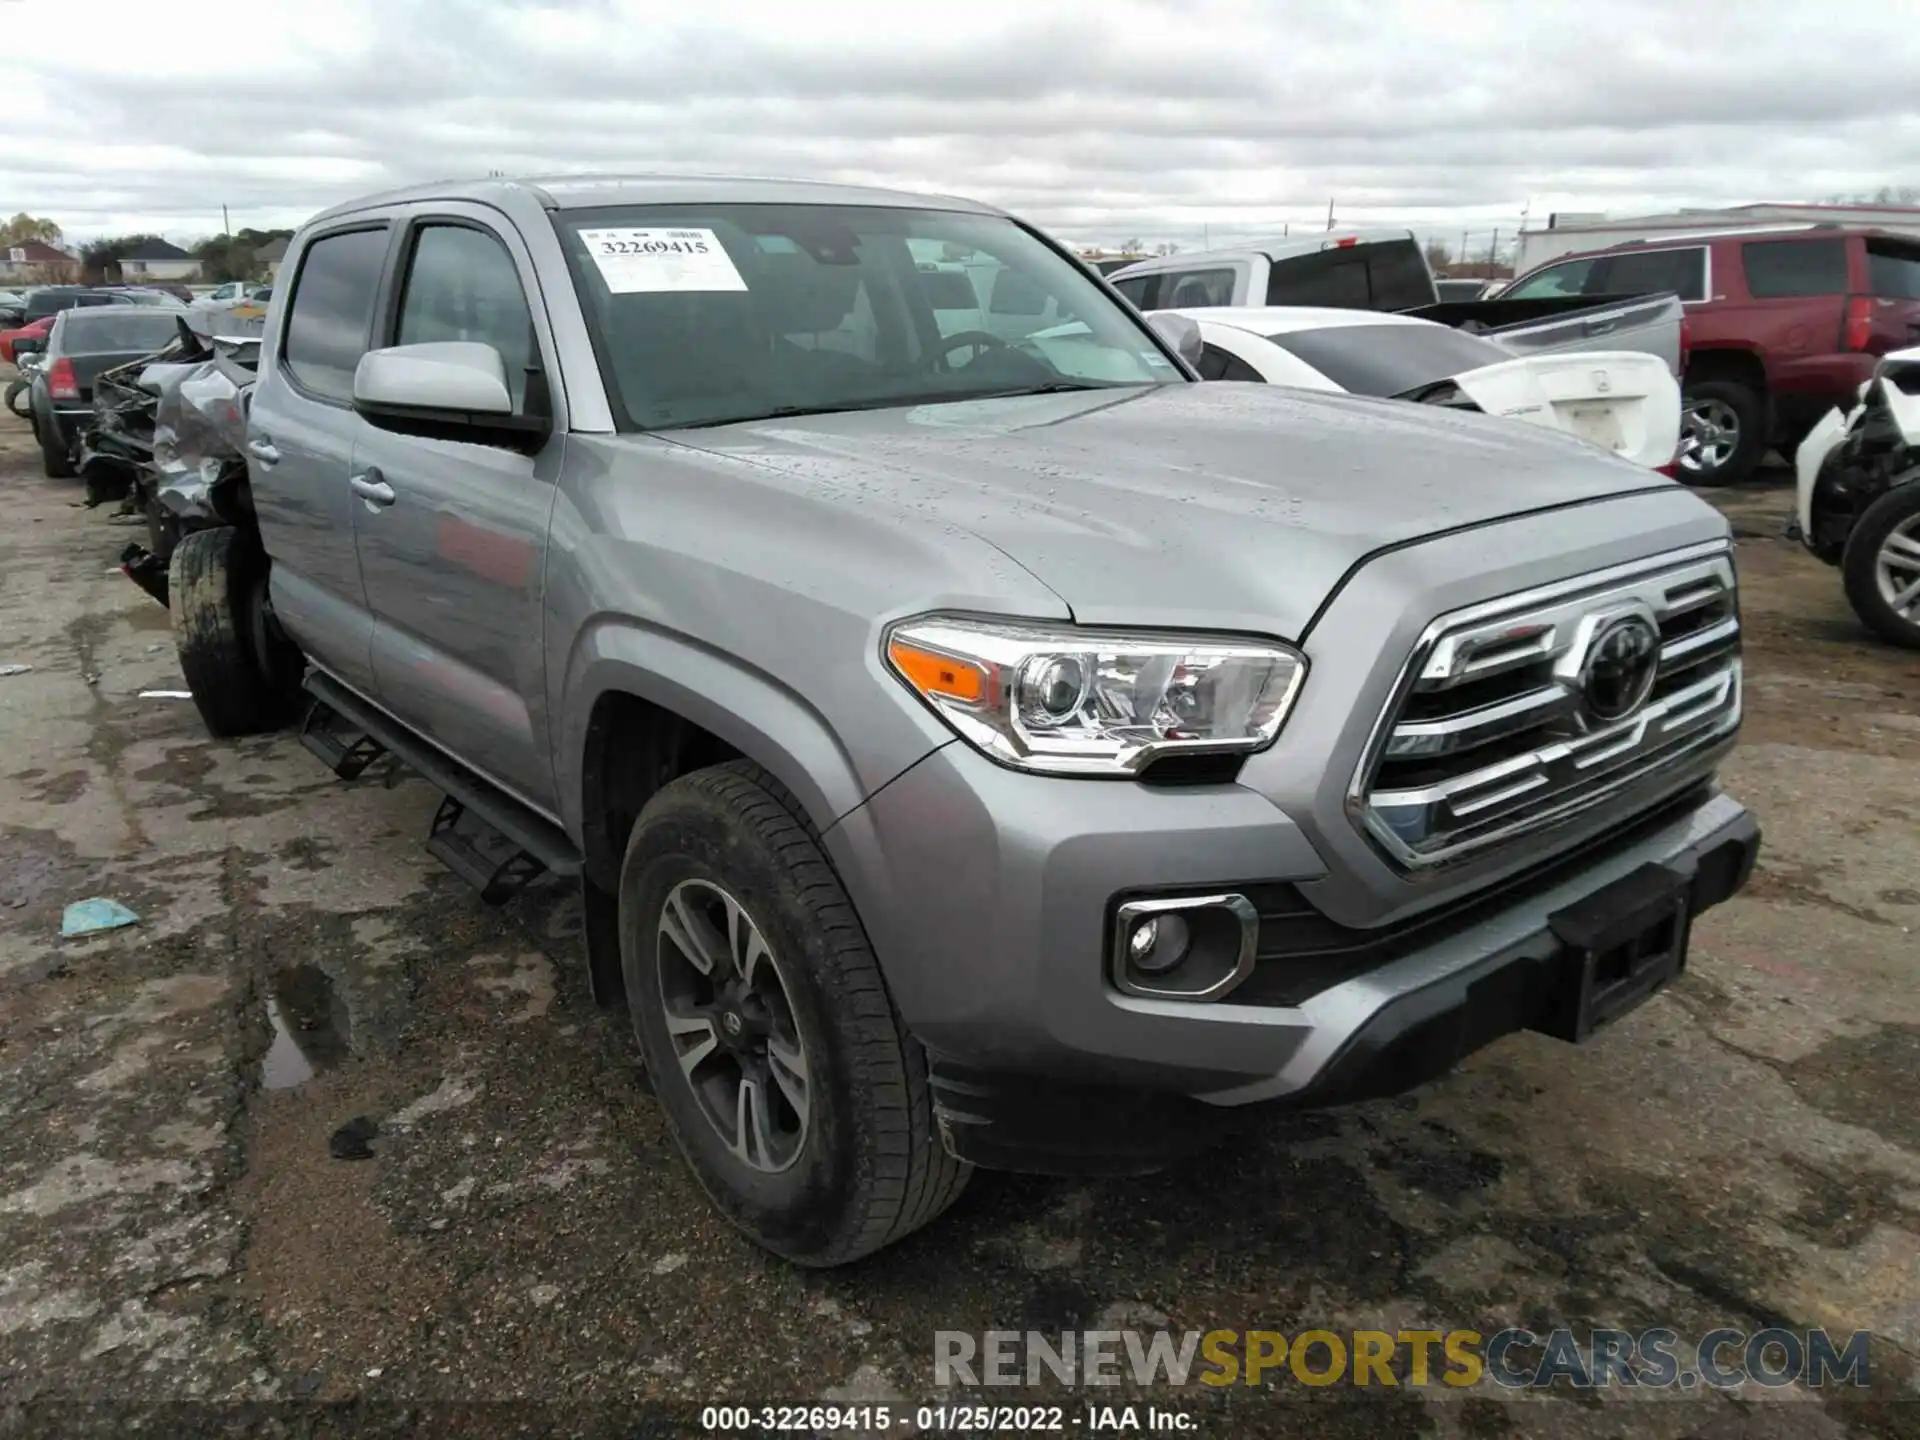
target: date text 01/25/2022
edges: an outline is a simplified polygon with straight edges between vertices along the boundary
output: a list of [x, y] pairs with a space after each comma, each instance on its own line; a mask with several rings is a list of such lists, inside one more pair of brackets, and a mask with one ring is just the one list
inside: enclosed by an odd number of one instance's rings
[[1148, 1405], [1089, 1405], [1071, 1408], [1058, 1405], [925, 1405], [912, 1408], [880, 1404], [769, 1406], [707, 1406], [701, 1412], [701, 1429], [718, 1434], [733, 1432], [886, 1432], [897, 1429], [919, 1433], [982, 1433], [1146, 1432], [1177, 1433], [1197, 1430], [1198, 1420], [1185, 1412]]

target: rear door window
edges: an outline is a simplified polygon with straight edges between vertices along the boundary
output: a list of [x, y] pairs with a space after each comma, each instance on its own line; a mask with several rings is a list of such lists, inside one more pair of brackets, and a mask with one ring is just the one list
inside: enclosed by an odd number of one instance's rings
[[1704, 246], [1679, 249], [1623, 252], [1596, 257], [1580, 293], [1590, 295], [1636, 295], [1670, 292], [1685, 302], [1705, 299], [1706, 251]]
[[1169, 272], [1162, 276], [1162, 307], [1176, 309], [1230, 306], [1233, 302], [1235, 271], [1230, 268]]
[[1595, 262], [1592, 258], [1582, 258], [1547, 267], [1521, 280], [1504, 291], [1501, 299], [1537, 299], [1579, 295], [1584, 293], [1586, 282]]
[[1763, 299], [1842, 295], [1849, 289], [1846, 241], [1840, 238], [1819, 239], [1748, 242], [1741, 247], [1748, 292], [1753, 299]]
[[1870, 294], [1882, 298], [1920, 300], [1920, 245], [1870, 238], [1866, 243]]
[[353, 374], [361, 356], [366, 352], [376, 294], [388, 243], [388, 230], [383, 226], [327, 235], [308, 245], [297, 276], [283, 343], [283, 360], [296, 382], [313, 396], [341, 403], [351, 402]]

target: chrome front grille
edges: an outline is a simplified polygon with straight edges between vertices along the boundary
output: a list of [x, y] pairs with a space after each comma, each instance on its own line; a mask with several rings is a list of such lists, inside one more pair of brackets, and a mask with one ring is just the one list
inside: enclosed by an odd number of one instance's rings
[[1356, 776], [1349, 797], [1358, 824], [1403, 869], [1425, 869], [1500, 844], [1594, 806], [1633, 783], [1719, 744], [1737, 728], [1741, 712], [1740, 626], [1735, 573], [1729, 548], [1716, 542], [1517, 595], [1440, 618], [1423, 634]]

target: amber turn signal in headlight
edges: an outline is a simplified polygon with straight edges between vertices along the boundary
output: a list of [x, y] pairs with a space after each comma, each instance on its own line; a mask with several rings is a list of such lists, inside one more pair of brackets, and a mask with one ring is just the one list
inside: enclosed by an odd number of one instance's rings
[[1305, 658], [1278, 642], [1089, 630], [931, 615], [898, 624], [886, 635], [885, 652], [890, 669], [964, 738], [1000, 762], [1036, 773], [1129, 776], [1165, 754], [1251, 752], [1274, 740], [1304, 676]]

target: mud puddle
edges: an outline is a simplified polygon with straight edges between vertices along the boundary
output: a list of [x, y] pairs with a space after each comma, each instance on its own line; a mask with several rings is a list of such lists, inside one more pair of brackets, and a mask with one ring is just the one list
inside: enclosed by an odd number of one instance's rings
[[267, 1090], [290, 1089], [337, 1065], [352, 1053], [349, 1013], [329, 976], [317, 966], [303, 964], [283, 968], [270, 975], [263, 1004], [273, 1039], [261, 1063], [261, 1084]]

